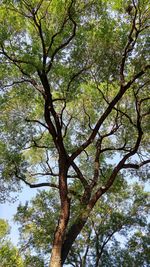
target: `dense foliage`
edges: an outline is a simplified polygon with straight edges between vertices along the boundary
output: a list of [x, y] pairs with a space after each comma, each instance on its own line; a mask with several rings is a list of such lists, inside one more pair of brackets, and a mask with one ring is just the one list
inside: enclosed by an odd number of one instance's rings
[[[49, 229], [48, 221], [44, 219], [42, 233], [46, 230], [44, 240], [49, 242], [47, 249], [51, 247], [51, 254], [50, 267], [61, 267], [66, 260], [87, 221], [89, 232], [93, 223], [87, 220], [94, 212], [101, 214], [101, 209], [97, 210], [97, 206], [103, 205], [105, 198], [109, 202], [114, 193], [113, 186], [118, 194], [123, 190], [125, 183], [133, 177], [142, 182], [146, 181], [148, 177], [149, 149], [149, 136], [150, 132], [149, 119], [149, 88], [150, 80], [149, 43], [150, 45], [149, 30], [150, 5], [148, 0], [133, 0], [127, 3], [126, 1], [84, 0], [18, 0], [1, 0], [0, 11], [1, 15], [0, 20], [1, 25], [0, 40], [0, 61], [1, 65], [0, 78], [0, 85], [2, 92], [0, 96], [1, 108], [1, 125], [2, 129], [0, 147], [2, 154], [0, 161], [1, 178], [0, 183], [0, 200], [4, 201], [10, 198], [10, 192], [20, 190], [23, 183], [32, 188], [45, 187], [53, 188], [56, 198], [47, 196], [47, 200], [52, 209], [52, 213], [56, 212], [57, 219], [50, 219], [52, 225]], [[138, 243], [138, 234], [133, 237], [128, 246], [130, 251], [130, 243]], [[104, 219], [107, 223], [107, 206], [105, 212]], [[126, 259], [125, 252], [121, 251], [121, 257]], [[116, 205], [114, 212], [118, 213]], [[55, 233], [52, 237], [52, 228]], [[54, 205], [58, 205], [56, 211]], [[110, 221], [114, 219], [110, 217]]]
[[7, 238], [9, 231], [9, 227], [8, 223], [4, 220], [0, 219], [0, 266], [3, 267], [8, 267], [12, 266], [13, 267], [24, 267], [23, 264], [23, 262], [20, 256], [19, 257], [19, 253], [18, 249], [13, 246], [10, 241], [8, 237]]

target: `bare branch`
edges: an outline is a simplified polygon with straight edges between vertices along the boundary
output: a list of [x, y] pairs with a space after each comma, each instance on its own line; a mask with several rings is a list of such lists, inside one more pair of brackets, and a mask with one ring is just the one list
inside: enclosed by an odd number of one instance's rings
[[142, 161], [142, 162], [138, 164], [130, 163], [124, 164], [122, 168], [126, 169], [130, 168], [134, 169], [138, 169], [145, 165], [150, 163], [150, 159], [148, 160]]
[[[63, 114], [66, 108], [66, 103], [67, 105], [66, 100], [65, 98], [64, 103], [64, 104], [60, 114], [60, 118], [61, 126], [62, 129], [63, 125], [65, 125], [63, 122]], [[63, 137], [66, 135], [67, 131], [68, 123], [71, 123], [69, 122], [68, 121], [66, 128], [65, 126], [64, 136]], [[69, 119], [69, 121], [70, 121], [70, 120]]]
[[18, 178], [21, 180], [27, 185], [31, 188], [35, 188], [46, 187], [50, 187], [54, 188], [59, 189], [59, 186], [55, 184], [46, 182], [45, 183], [31, 184], [22, 178]]
[[84, 188], [88, 188], [89, 186], [87, 181], [84, 177], [82, 173], [78, 167], [74, 162], [70, 162], [71, 165], [77, 174], [77, 175], [81, 182], [84, 187]]
[[37, 123], [44, 127], [44, 128], [49, 129], [45, 124], [38, 120], [31, 119], [27, 119], [26, 117], [25, 121], [28, 122], [32, 122], [30, 123], [34, 122], [32, 123]]
[[67, 133], [68, 128], [71, 122], [73, 117], [71, 115], [66, 125], [64, 125], [65, 129], [64, 130], [63, 138], [65, 138]]
[[46, 187], [50, 187], [54, 188], [59, 189], [59, 186], [53, 183], [44, 182], [42, 183], [32, 184], [29, 182], [24, 179], [26, 178], [24, 178], [18, 174], [17, 167], [15, 173], [15, 174], [18, 179], [22, 181], [31, 188], [35, 188]]
[[102, 139], [99, 139], [96, 143], [96, 152], [94, 164], [94, 173], [92, 181], [90, 185], [91, 189], [92, 188], [95, 186], [96, 186], [98, 180], [99, 174], [100, 163], [99, 160], [100, 162], [100, 157], [101, 149]]
[[35, 144], [31, 145], [30, 145], [26, 147], [23, 149], [21, 150], [26, 150], [37, 147], [37, 148], [42, 149], [49, 149], [49, 147], [44, 145], [39, 145], [34, 141], [32, 142]]
[[88, 118], [88, 125], [89, 129], [93, 130], [93, 128], [91, 126], [91, 118], [89, 114], [87, 113], [84, 102], [83, 103], [83, 109], [85, 114]]
[[130, 150], [126, 148], [126, 140], [125, 143], [120, 147], [110, 147], [106, 148], [108, 147], [101, 149], [101, 153], [103, 153], [107, 151], [124, 151], [129, 152]]
[[52, 176], [57, 177], [60, 175], [52, 172], [39, 172], [37, 173], [30, 173], [31, 176]]

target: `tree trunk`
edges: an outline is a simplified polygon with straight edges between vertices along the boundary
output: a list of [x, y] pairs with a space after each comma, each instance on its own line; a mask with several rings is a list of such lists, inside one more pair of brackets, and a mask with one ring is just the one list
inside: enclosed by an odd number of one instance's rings
[[53, 267], [61, 267], [62, 265], [61, 257], [61, 253], [64, 236], [65, 231], [65, 227], [64, 220], [61, 220], [58, 225], [55, 232], [54, 240], [51, 256], [50, 265], [48, 266]]
[[58, 224], [55, 231], [54, 239], [51, 256], [50, 263], [49, 267], [61, 267], [62, 265], [62, 248], [64, 241], [64, 239], [68, 222], [70, 213], [70, 200], [68, 197], [67, 178], [67, 173], [68, 169], [66, 167], [66, 160], [65, 162], [63, 158], [59, 163], [60, 174], [59, 179], [59, 189], [61, 204], [61, 209]]
[[61, 261], [61, 256], [60, 247], [58, 246], [53, 246], [51, 258], [49, 267], [61, 267], [62, 266]]
[[93, 208], [98, 200], [105, 191], [104, 191], [100, 188], [88, 202], [88, 203], [84, 209], [79, 215], [76, 220], [74, 224], [71, 226], [66, 235], [62, 248], [62, 257], [61, 255], [62, 260], [62, 264], [64, 264], [65, 261], [72, 246], [78, 235], [79, 235], [87, 221], [90, 214]]
[[87, 221], [89, 214], [91, 210], [85, 209], [85, 211], [79, 215], [79, 216], [76, 221], [70, 228], [67, 234], [66, 233], [66, 237], [62, 247], [62, 263], [63, 265], [65, 261], [72, 246], [72, 245], [76, 239], [77, 237], [80, 233], [84, 226]]
[[52, 250], [50, 263], [49, 267], [61, 267], [62, 265], [62, 248], [64, 240], [64, 238], [68, 221], [69, 213], [69, 203], [66, 203], [70, 201], [66, 201], [64, 204], [63, 210], [61, 212], [59, 222], [55, 232], [53, 246]]

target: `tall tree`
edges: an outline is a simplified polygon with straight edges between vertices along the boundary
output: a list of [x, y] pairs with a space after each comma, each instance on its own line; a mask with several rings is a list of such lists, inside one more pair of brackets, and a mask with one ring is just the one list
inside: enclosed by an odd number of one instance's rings
[[[1, 161], [1, 167], [2, 173], [1, 186], [6, 193], [10, 190], [17, 190], [21, 181], [32, 188], [48, 186], [58, 190], [60, 199], [60, 211], [54, 236], [50, 263], [49, 267], [58, 267], [62, 266], [74, 242], [83, 228], [92, 210], [98, 201], [111, 187], [116, 179], [120, 180], [121, 175], [125, 175], [127, 170], [138, 171], [142, 167], [141, 177], [146, 177], [146, 168], [150, 160], [148, 156], [148, 142], [149, 130], [148, 117], [150, 113], [148, 105], [149, 98], [149, 71], [150, 67], [149, 56], [149, 0], [133, 0], [129, 8], [125, 2], [115, 0], [110, 3], [104, 0], [89, 1], [67, 0], [50, 1], [44, 0], [9, 0], [2, 0], [0, 8], [1, 16], [0, 51], [1, 71], [0, 75], [2, 92], [1, 97], [3, 134], [1, 135], [3, 155]], [[78, 199], [75, 210], [73, 203], [73, 195]]]

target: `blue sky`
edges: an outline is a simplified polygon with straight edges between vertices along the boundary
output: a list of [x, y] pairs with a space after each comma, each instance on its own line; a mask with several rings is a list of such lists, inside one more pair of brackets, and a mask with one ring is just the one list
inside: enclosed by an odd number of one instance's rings
[[7, 220], [9, 224], [11, 227], [10, 237], [13, 244], [17, 245], [17, 244], [19, 240], [19, 236], [18, 225], [13, 221], [13, 217], [17, 211], [17, 208], [19, 204], [20, 203], [24, 204], [26, 201], [30, 201], [36, 194], [37, 193], [37, 189], [31, 189], [30, 187], [26, 186], [24, 186], [21, 193], [18, 193], [18, 200], [13, 203], [14, 202], [7, 202], [3, 204], [0, 204], [0, 218], [3, 219]]

